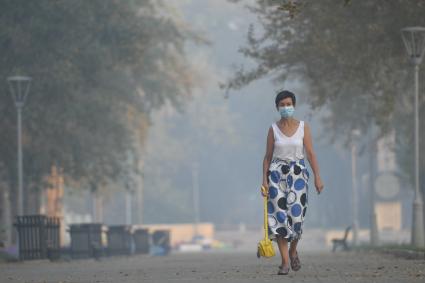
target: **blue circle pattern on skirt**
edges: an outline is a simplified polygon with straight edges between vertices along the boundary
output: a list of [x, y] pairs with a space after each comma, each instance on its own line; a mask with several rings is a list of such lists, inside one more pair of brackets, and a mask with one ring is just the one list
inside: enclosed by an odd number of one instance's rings
[[288, 161], [274, 158], [271, 163], [268, 176], [269, 184], [268, 207], [268, 215], [269, 237], [274, 240], [278, 234], [290, 241], [294, 239], [301, 239], [302, 228], [308, 205], [308, 185], [309, 173], [306, 167], [303, 159], [296, 161]]

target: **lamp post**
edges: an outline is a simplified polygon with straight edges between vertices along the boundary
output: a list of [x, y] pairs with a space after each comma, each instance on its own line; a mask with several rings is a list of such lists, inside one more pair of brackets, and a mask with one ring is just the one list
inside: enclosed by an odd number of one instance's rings
[[401, 30], [402, 38], [409, 57], [414, 66], [415, 74], [414, 118], [414, 130], [415, 158], [414, 162], [415, 192], [415, 198], [413, 204], [413, 215], [411, 239], [413, 245], [417, 247], [424, 247], [425, 243], [424, 233], [423, 212], [423, 203], [419, 188], [420, 187], [419, 180], [419, 111], [418, 106], [419, 84], [419, 65], [421, 64], [425, 50], [425, 27], [408, 27]]
[[25, 76], [12, 76], [7, 78], [11, 93], [13, 97], [17, 111], [17, 124], [18, 161], [18, 210], [17, 208], [18, 215], [23, 215], [23, 166], [22, 162], [23, 158], [22, 153], [22, 139], [21, 135], [22, 129], [22, 109], [25, 103], [29, 91], [32, 78]]
[[352, 140], [351, 143], [351, 150], [352, 172], [351, 170], [352, 176], [352, 214], [353, 242], [353, 246], [357, 246], [358, 242], [358, 230], [359, 226], [358, 221], [358, 197], [357, 174], [357, 143], [360, 137], [361, 133], [359, 129], [354, 129], [351, 133]]
[[195, 161], [192, 165], [192, 180], [193, 198], [194, 226], [194, 236], [197, 236], [199, 233], [200, 211], [199, 213], [199, 178], [198, 180], [199, 174], [199, 164]]

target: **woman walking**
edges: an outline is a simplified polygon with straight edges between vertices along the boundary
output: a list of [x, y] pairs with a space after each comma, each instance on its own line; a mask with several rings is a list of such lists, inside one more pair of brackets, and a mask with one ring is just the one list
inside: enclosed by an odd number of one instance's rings
[[[301, 237], [303, 224], [306, 214], [308, 202], [308, 184], [309, 174], [304, 159], [305, 153], [313, 171], [316, 190], [319, 194], [324, 188], [319, 172], [319, 168], [313, 148], [310, 127], [303, 121], [299, 121], [293, 118], [296, 102], [296, 96], [291, 91], [282, 91], [276, 95], [275, 104], [281, 116], [280, 120], [272, 124], [268, 131], [266, 151], [263, 163], [263, 177], [262, 192], [263, 196], [268, 196], [267, 208], [268, 212], [268, 225], [270, 238], [276, 240], [280, 251], [282, 263], [279, 267], [278, 275], [285, 275], [289, 273], [289, 266], [296, 272], [302, 267], [297, 251], [297, 245]], [[288, 250], [288, 241], [290, 245]]]

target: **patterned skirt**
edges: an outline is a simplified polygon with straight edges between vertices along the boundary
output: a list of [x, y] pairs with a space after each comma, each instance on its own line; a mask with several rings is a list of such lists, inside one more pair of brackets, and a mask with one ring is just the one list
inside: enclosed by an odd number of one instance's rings
[[296, 161], [289, 161], [273, 158], [268, 172], [269, 188], [268, 203], [267, 207], [268, 211], [268, 217], [269, 237], [274, 240], [278, 234], [289, 241], [301, 238], [303, 224], [307, 209], [308, 199], [308, 185], [309, 173], [306, 167], [303, 159]]

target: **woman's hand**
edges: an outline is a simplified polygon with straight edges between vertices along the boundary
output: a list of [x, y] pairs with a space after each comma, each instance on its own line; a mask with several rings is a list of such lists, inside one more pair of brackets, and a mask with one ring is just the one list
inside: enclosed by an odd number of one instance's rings
[[266, 181], [264, 184], [264, 181], [261, 187], [261, 193], [263, 197], [267, 197], [268, 195], [269, 187]]
[[317, 193], [319, 194], [323, 191], [324, 187], [323, 183], [320, 177], [321, 176], [315, 176], [315, 185]]

